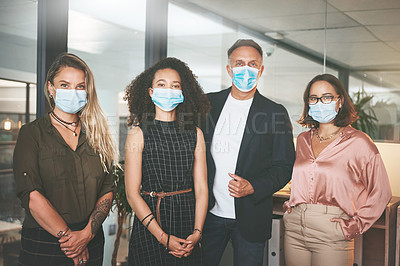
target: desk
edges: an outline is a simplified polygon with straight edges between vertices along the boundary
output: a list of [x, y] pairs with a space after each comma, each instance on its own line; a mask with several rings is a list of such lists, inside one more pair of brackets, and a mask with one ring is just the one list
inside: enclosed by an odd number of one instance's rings
[[0, 245], [6, 243], [16, 241], [18, 238], [19, 240], [19, 233], [22, 228], [23, 227], [19, 224], [15, 223], [11, 223], [3, 221], [0, 221]]
[[[355, 240], [355, 261], [358, 266], [395, 266], [396, 248], [396, 233], [397, 213], [397, 209], [400, 204], [400, 197], [392, 197], [384, 212], [374, 225], [361, 237]], [[273, 197], [273, 213], [279, 215], [283, 215], [283, 210], [282, 205], [290, 196], [289, 190], [282, 190], [275, 193]]]

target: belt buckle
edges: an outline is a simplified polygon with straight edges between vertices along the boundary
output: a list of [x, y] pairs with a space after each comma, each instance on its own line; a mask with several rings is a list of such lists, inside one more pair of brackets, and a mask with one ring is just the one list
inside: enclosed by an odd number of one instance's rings
[[149, 195], [154, 198], [155, 196], [156, 198], [156, 192], [155, 191], [151, 191]]

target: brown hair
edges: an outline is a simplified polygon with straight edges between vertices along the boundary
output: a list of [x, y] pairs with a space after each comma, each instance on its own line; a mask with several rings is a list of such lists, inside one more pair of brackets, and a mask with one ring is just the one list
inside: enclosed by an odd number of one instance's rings
[[312, 85], [318, 81], [326, 81], [334, 88], [336, 92], [340, 97], [342, 101], [342, 105], [339, 110], [337, 115], [333, 121], [334, 125], [338, 127], [343, 127], [347, 126], [351, 124], [358, 119], [358, 117], [351, 99], [339, 80], [334, 76], [330, 74], [322, 74], [314, 77], [308, 84], [305, 91], [303, 96], [304, 106], [303, 112], [301, 118], [297, 121], [300, 125], [311, 128], [319, 128], [319, 122], [314, 120], [308, 113], [309, 109], [308, 99]]

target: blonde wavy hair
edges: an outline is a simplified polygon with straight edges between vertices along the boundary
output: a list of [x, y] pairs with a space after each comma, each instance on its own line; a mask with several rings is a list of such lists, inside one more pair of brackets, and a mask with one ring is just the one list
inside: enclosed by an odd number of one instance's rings
[[52, 108], [55, 106], [54, 99], [49, 96], [48, 87], [48, 83], [54, 84], [54, 77], [65, 67], [72, 67], [83, 71], [85, 75], [85, 79], [87, 96], [87, 105], [77, 114], [80, 116], [80, 120], [85, 131], [87, 140], [90, 146], [102, 156], [103, 156], [110, 167], [112, 163], [118, 163], [118, 152], [112, 137], [107, 121], [98, 101], [93, 74], [85, 62], [76, 55], [68, 53], [61, 53], [55, 60], [50, 67], [45, 81], [44, 92], [47, 100]]

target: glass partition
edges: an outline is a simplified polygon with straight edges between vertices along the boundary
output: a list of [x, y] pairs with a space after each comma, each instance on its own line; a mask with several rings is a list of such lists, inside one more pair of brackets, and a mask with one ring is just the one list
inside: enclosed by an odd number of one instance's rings
[[[176, 57], [187, 63], [194, 73], [206, 93], [222, 90], [231, 86], [231, 81], [226, 69], [228, 62], [227, 51], [237, 39], [253, 39], [263, 48], [265, 69], [257, 87], [261, 94], [285, 106], [289, 113], [294, 129], [295, 137], [304, 130], [297, 122], [303, 109], [302, 95], [308, 82], [316, 75], [322, 73], [323, 69], [322, 65], [299, 56], [282, 49], [268, 42], [264, 39], [257, 38], [242, 31], [240, 27], [234, 28], [226, 26], [222, 18], [220, 20], [207, 18], [200, 13], [169, 3], [168, 33], [168, 56]], [[338, 72], [328, 68], [326, 72], [337, 76]]]
[[93, 72], [100, 103], [107, 116], [115, 140], [119, 145], [121, 158], [124, 158], [124, 147], [127, 131], [121, 132], [119, 127], [120, 119], [124, 120], [128, 114], [127, 104], [122, 99], [124, 88], [144, 69], [145, 39], [145, 25], [146, 1], [140, 0], [126, 1], [122, 0], [112, 1], [70, 0], [68, 43], [68, 51], [81, 57], [89, 66]]
[[19, 251], [21, 225], [24, 218], [24, 212], [16, 195], [15, 184], [12, 167], [12, 160], [13, 152], [20, 127], [27, 122], [35, 119], [36, 107], [36, 58], [37, 24], [37, 1], [25, 0], [1, 0], [0, 5], [0, 118], [0, 265], [16, 265]]
[[[68, 39], [68, 52], [78, 55], [86, 62], [93, 72], [100, 104], [107, 117], [115, 142], [119, 146], [120, 160], [124, 160], [124, 151], [127, 134], [126, 118], [128, 114], [127, 103], [122, 100], [124, 88], [144, 69], [145, 60], [145, 33], [146, 1], [140, 0], [116, 0], [112, 1], [100, 0], [70, 0]], [[114, 210], [103, 223], [106, 239], [103, 266], [111, 265], [111, 259], [114, 248], [116, 221], [116, 213]], [[128, 251], [126, 246], [128, 233], [124, 233], [124, 237], [122, 237], [117, 260], [124, 261]]]
[[[371, 123], [367, 125], [364, 131], [375, 141], [391, 142], [400, 143], [400, 88], [391, 84], [395, 84], [395, 80], [400, 76], [400, 73], [395, 71], [386, 72], [375, 71], [373, 72], [356, 72], [349, 80], [349, 93], [356, 105], [362, 107], [363, 110], [359, 113], [359, 123], [364, 123], [361, 121], [370, 121]], [[370, 101], [365, 101], [365, 99], [370, 99]]]

